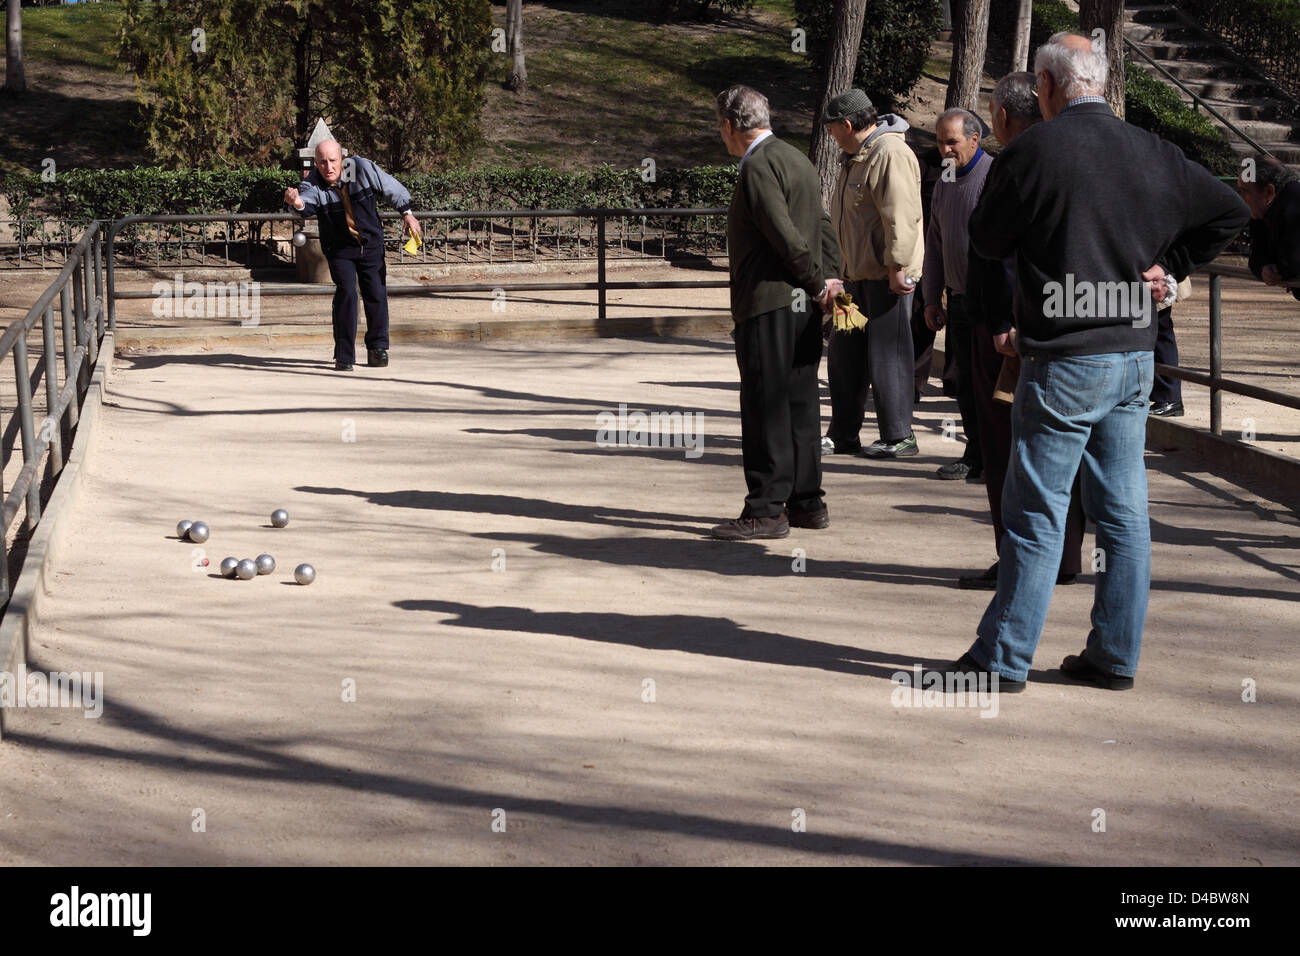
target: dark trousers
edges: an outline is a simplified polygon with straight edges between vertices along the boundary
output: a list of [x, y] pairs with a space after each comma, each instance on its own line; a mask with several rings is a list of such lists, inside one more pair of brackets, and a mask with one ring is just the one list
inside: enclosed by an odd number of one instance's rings
[[915, 381], [914, 390], [918, 394], [927, 383], [932, 370], [933, 360], [933, 345], [936, 335], [924, 322], [924, 300], [919, 282], [913, 297], [912, 314], [910, 324], [913, 345]]
[[802, 312], [788, 306], [750, 318], [736, 327], [734, 335], [741, 382], [740, 402], [744, 472], [748, 489], [743, 517], [759, 518], [779, 516], [786, 505], [805, 510], [819, 510], [822, 498], [819, 431], [820, 407], [818, 376], [822, 347], [821, 328], [822, 312], [810, 301]]
[[[1158, 334], [1154, 350], [1154, 361], [1159, 364], [1178, 366], [1179, 356], [1173, 327], [1172, 307], [1157, 312]], [[1152, 404], [1162, 404], [1182, 401], [1181, 380], [1156, 373], [1150, 398]]]
[[832, 410], [828, 435], [838, 448], [852, 448], [860, 445], [860, 431], [864, 420], [866, 392], [870, 385], [881, 438], [888, 441], [899, 440], [911, 434], [914, 391], [914, 359], [910, 320], [912, 295], [899, 297], [890, 291], [887, 279], [846, 282], [845, 287], [869, 319], [865, 328], [848, 332], [834, 331], [830, 339], [827, 364]]
[[946, 332], [946, 347], [953, 360], [956, 372], [957, 398], [960, 415], [967, 442], [961, 459], [975, 472], [982, 471], [983, 464], [979, 425], [975, 404], [973, 378], [973, 331], [971, 319], [967, 311], [965, 295], [948, 292], [948, 300]]
[[[987, 325], [975, 324], [972, 331], [972, 381], [975, 412], [979, 422], [987, 497], [995, 535], [995, 548], [1000, 552], [1005, 530], [1002, 519], [1003, 493], [1011, 452], [1011, 406], [992, 399], [1004, 357], [997, 352]], [[1081, 556], [1086, 518], [1083, 510], [1080, 479], [1076, 474], [1066, 518], [1065, 533], [1060, 569], [1061, 574], [1077, 574], [1081, 572]]]
[[381, 243], [374, 243], [370, 248], [343, 248], [327, 259], [331, 275], [336, 287], [333, 299], [333, 331], [335, 344], [334, 357], [335, 362], [354, 363], [356, 356], [355, 339], [358, 321], [358, 290], [364, 305], [367, 323], [365, 342], [367, 349], [384, 350], [389, 349], [389, 318], [386, 293], [386, 267]]

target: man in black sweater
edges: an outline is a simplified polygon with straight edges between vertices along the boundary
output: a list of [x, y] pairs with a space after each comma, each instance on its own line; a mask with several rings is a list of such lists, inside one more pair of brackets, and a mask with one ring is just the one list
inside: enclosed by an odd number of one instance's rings
[[[1250, 226], [1251, 252], [1249, 267], [1255, 275], [1267, 284], [1276, 286], [1282, 282], [1300, 280], [1300, 179], [1295, 172], [1274, 159], [1266, 158], [1256, 162], [1253, 175], [1248, 178], [1245, 168], [1238, 178], [1238, 188], [1251, 213], [1252, 219]], [[1300, 288], [1292, 288], [1292, 295], [1300, 301]]]
[[748, 493], [741, 516], [714, 527], [711, 536], [725, 540], [786, 537], [790, 527], [827, 528], [829, 520], [821, 486], [818, 372], [822, 351], [821, 320], [841, 286], [838, 244], [821, 202], [821, 180], [807, 157], [772, 134], [767, 97], [748, 87], [735, 85], [717, 96], [718, 129], [729, 153], [741, 159], [728, 219], [728, 235], [735, 346], [741, 381], [740, 394], [743, 461]]
[[1156, 332], [1155, 309], [1176, 280], [1214, 259], [1248, 221], [1247, 209], [1234, 192], [1172, 145], [1117, 119], [1103, 100], [1108, 60], [1088, 37], [1058, 33], [1039, 49], [1035, 62], [1038, 98], [1045, 120], [1020, 134], [998, 158], [968, 229], [976, 253], [993, 260], [1016, 254], [1015, 320], [1023, 365], [1012, 413], [1012, 454], [1002, 501], [1005, 532], [999, 557], [997, 591], [979, 625], [977, 641], [951, 669], [996, 674], [1002, 691], [1022, 690], [1043, 627], [1061, 559], [1065, 518], [1075, 473], [1079, 474], [1085, 509], [1097, 525], [1096, 590], [1086, 648], [1060, 665], [1067, 676], [1111, 689], [1131, 688], [1136, 671], [1150, 585], [1150, 533], [1143, 452]]

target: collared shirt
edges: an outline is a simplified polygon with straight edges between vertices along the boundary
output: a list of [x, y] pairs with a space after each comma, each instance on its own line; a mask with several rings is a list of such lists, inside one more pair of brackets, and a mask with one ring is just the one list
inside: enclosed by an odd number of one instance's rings
[[1065, 108], [1069, 108], [1084, 103], [1099, 103], [1104, 104], [1107, 102], [1104, 96], [1093, 94], [1088, 94], [1068, 100]]
[[760, 133], [753, 141], [742, 156], [738, 165], [738, 169], [743, 166], [745, 160], [758, 144], [768, 137], [774, 134], [768, 129]]

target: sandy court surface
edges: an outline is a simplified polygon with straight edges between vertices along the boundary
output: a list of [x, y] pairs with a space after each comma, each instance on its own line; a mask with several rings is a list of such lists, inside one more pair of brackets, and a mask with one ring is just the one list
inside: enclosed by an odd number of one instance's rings
[[[1300, 863], [1296, 725], [1300, 680], [1300, 521], [1293, 511], [1173, 457], [1149, 455], [1155, 576], [1138, 689], [1121, 695], [1060, 682], [1053, 668], [1085, 641], [1092, 577], [1057, 590], [1027, 693], [980, 708], [895, 706], [893, 673], [954, 658], [967, 648], [988, 594], [956, 590], [955, 577], [993, 560], [983, 487], [933, 480], [934, 467], [958, 454], [939, 434], [955, 403], [930, 397], [917, 409], [921, 457], [889, 464], [831, 458], [824, 465], [832, 528], [759, 544], [704, 541], [708, 526], [739, 511], [743, 494], [734, 356], [724, 336], [689, 340], [600, 339], [395, 348], [390, 368], [339, 374], [323, 366], [320, 347], [145, 354], [118, 359], [89, 480], [73, 515], [77, 536], [55, 567], [49, 613], [31, 650], [30, 670], [104, 672], [103, 716], [87, 720], [80, 709], [11, 709], [0, 749], [0, 862], [21, 864], [446, 863], [1011, 863], [1276, 865]], [[703, 449], [597, 446], [598, 414], [640, 410], [702, 413]], [[233, 583], [193, 569], [193, 547], [172, 537], [181, 517], [210, 522], [209, 559], [272, 552], [280, 565], [271, 576]], [[306, 560], [320, 571], [311, 588], [293, 586], [289, 570]], [[268, 528], [269, 511], [283, 505], [293, 516], [288, 529]], [[1244, 680], [1255, 681], [1257, 701], [1242, 702]]]

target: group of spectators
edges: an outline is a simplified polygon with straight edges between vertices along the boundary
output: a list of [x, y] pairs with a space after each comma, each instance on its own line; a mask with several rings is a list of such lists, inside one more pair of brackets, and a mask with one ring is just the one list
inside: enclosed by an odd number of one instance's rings
[[[936, 122], [934, 162], [923, 164], [905, 140], [906, 121], [880, 112], [855, 88], [832, 98], [821, 120], [843, 152], [828, 216], [821, 206], [819, 176], [803, 155], [771, 134], [766, 98], [750, 87], [736, 86], [717, 96], [718, 130], [740, 167], [729, 218], [733, 320], [740, 376], [743, 460], [748, 492], [741, 515], [712, 529], [716, 539], [784, 538], [791, 527], [828, 528], [820, 456], [855, 453], [878, 461], [919, 454], [911, 419], [930, 361], [924, 333], [944, 329], [965, 440], [962, 456], [939, 467], [939, 478], [985, 482], [998, 560], [987, 570], [961, 577], [960, 586], [995, 591], [968, 650], [949, 669], [993, 677], [1004, 693], [1023, 690], [1054, 588], [1081, 573], [1085, 514], [1096, 525], [1096, 594], [1084, 649], [1060, 664], [1067, 677], [1114, 690], [1133, 686], [1150, 584], [1150, 535], [1143, 453], [1147, 415], [1182, 415], [1176, 379], [1157, 384], [1154, 363], [1177, 364], [1171, 311], [1193, 272], [1211, 262], [1250, 223], [1253, 273], [1272, 285], [1300, 276], [1300, 184], [1285, 166], [1263, 160], [1232, 189], [1158, 137], [1118, 120], [1105, 102], [1107, 59], [1085, 35], [1061, 33], [1038, 50], [1033, 71], [1003, 76], [989, 98], [989, 124], [967, 110], [948, 110]], [[845, 305], [846, 292], [869, 319], [862, 330], [833, 322], [826, 355], [832, 416], [822, 437], [817, 383], [823, 319]], [[881, 434], [868, 446], [860, 438], [869, 393]], [[981, 145], [990, 132], [1002, 147], [995, 160]], [[926, 222], [922, 180], [934, 182]]]

